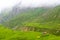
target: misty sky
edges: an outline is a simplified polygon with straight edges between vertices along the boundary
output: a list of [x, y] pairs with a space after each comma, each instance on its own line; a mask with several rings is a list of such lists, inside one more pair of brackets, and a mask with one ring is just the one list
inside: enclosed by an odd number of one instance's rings
[[14, 6], [14, 5], [19, 3], [20, 1], [21, 5], [19, 6], [24, 7], [31, 7], [29, 6], [35, 7], [39, 6], [43, 6], [47, 5], [45, 6], [51, 5], [55, 5], [60, 4], [60, 0], [0, 0], [0, 10], [5, 9], [3, 8], [8, 8]]

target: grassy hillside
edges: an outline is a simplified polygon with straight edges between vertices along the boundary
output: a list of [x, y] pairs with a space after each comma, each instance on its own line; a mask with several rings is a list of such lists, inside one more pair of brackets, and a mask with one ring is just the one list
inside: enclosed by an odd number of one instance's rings
[[44, 8], [38, 8], [34, 9], [32, 11], [32, 9], [25, 12], [23, 12], [12, 18], [11, 19], [11, 20], [6, 21], [8, 22], [2, 23], [5, 25], [10, 27], [21, 26], [25, 26], [23, 25], [27, 22], [30, 22], [34, 20], [35, 18], [36, 20], [36, 17], [40, 16], [42, 13], [46, 11]]
[[[46, 31], [49, 30], [49, 32], [53, 32], [53, 33], [59, 31], [58, 33], [60, 33], [60, 21], [59, 20], [60, 20], [60, 11], [59, 10], [60, 10], [60, 6], [58, 6], [52, 9], [47, 10], [47, 9], [44, 9], [44, 8], [37, 8], [33, 10], [28, 10], [29, 11], [23, 12], [13, 18], [11, 18], [11, 20], [8, 20], [7, 22], [3, 23], [3, 25], [8, 26], [9, 28], [12, 28], [12, 29], [19, 29], [20, 30], [21, 28], [20, 27], [22, 27], [22, 30], [23, 30], [23, 27], [25, 29], [27, 28], [27, 31], [29, 29], [29, 30], [33, 30], [34, 29], [35, 31], [37, 31], [37, 29], [39, 29], [39, 31], [46, 30]], [[41, 29], [43, 29], [41, 30]], [[25, 28], [24, 27], [25, 27]]]
[[58, 6], [54, 8], [47, 11], [46, 9], [42, 8], [37, 8], [33, 10], [28, 10], [30, 11], [20, 13], [18, 16], [16, 16], [10, 20], [2, 24], [4, 24], [5, 25], [13, 28], [14, 27], [20, 27], [23, 26], [21, 27], [26, 26], [29, 27], [27, 26], [34, 27], [44, 28], [55, 29], [59, 29], [60, 27], [59, 28], [60, 24], [60, 20], [59, 22], [60, 18], [60, 13], [59, 9], [60, 11], [60, 6]]
[[48, 33], [46, 34], [41, 33], [43, 32], [35, 32], [31, 31], [27, 32], [23, 32], [15, 30], [13, 30], [3, 27], [5, 26], [0, 25], [0, 40], [60, 40], [60, 36], [56, 36]]
[[[0, 40], [60, 40], [60, 6], [58, 6], [52, 9], [47, 9], [49, 10], [42, 8], [38, 8], [31, 10], [29, 10], [25, 12], [20, 13], [16, 16], [15, 16], [7, 21], [2, 23], [4, 26], [0, 25]], [[13, 29], [8, 29], [11, 28]], [[7, 27], [4, 27], [5, 26]]]
[[60, 18], [60, 13], [59, 9], [60, 11], [60, 6], [58, 6], [54, 8], [50, 10], [49, 10], [46, 12], [41, 14], [39, 13], [40, 14], [36, 17], [34, 18], [36, 19], [31, 19], [33, 20], [29, 22], [25, 22], [25, 26], [29, 26], [36, 27], [44, 28], [53, 29], [60, 29], [60, 20], [59, 22]]

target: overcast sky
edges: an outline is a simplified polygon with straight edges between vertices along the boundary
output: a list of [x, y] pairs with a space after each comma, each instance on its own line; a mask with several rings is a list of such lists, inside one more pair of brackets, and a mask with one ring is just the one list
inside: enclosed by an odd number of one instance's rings
[[20, 2], [21, 2], [21, 7], [28, 7], [30, 6], [35, 7], [39, 6], [43, 6], [47, 5], [45, 6], [51, 5], [55, 5], [60, 4], [60, 0], [0, 0], [0, 10], [2, 10], [2, 9], [11, 7]]

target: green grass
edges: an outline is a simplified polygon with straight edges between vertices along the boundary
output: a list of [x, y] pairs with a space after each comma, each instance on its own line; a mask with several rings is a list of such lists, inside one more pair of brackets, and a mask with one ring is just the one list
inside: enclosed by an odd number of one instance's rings
[[44, 35], [42, 32], [37, 32], [29, 31], [25, 32], [14, 30], [12, 30], [0, 25], [0, 40], [60, 40], [60, 36], [56, 36], [51, 34], [48, 34], [48, 33]]

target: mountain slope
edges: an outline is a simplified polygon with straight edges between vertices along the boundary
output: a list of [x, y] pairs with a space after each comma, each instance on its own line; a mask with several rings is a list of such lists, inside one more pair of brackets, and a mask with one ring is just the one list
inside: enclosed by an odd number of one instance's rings
[[5, 25], [12, 28], [17, 27], [24, 27], [25, 26], [30, 27], [34, 27], [45, 28], [54, 29], [58, 29], [59, 30], [60, 29], [59, 25], [60, 27], [60, 20], [59, 22], [60, 18], [60, 13], [59, 9], [60, 11], [60, 6], [58, 6], [54, 8], [47, 11], [46, 9], [42, 8], [37, 8], [33, 10], [31, 10], [24, 12], [21, 13], [17, 16], [16, 16], [10, 20], [4, 23], [4, 25]]
[[[41, 14], [47, 10], [48, 9], [42, 8], [37, 8], [33, 9], [30, 9], [27, 11], [20, 13], [16, 16], [15, 16], [6, 22], [5, 25], [8, 26], [12, 27], [24, 25], [24, 23], [29, 22], [33, 20]], [[3, 22], [3, 24], [4, 24], [4, 23]]]
[[32, 31], [43, 32], [47, 32], [51, 34], [58, 35], [60, 35], [60, 20], [59, 22], [60, 18], [60, 13], [59, 9], [60, 11], [60, 6], [58, 6], [52, 9], [47, 9], [49, 10], [42, 8], [37, 8], [33, 10], [30, 10], [20, 13], [16, 16], [15, 16], [9, 20], [3, 23], [2, 24], [9, 27], [9, 28], [13, 28], [11, 29], [15, 30], [28, 31]]

